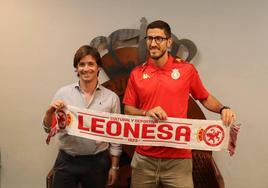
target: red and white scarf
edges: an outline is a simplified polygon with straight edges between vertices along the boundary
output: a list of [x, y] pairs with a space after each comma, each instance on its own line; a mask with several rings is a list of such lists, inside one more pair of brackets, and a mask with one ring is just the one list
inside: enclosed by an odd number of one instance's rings
[[223, 126], [222, 121], [208, 120], [185, 119], [179, 118], [169, 118], [164, 121], [157, 121], [149, 117], [139, 116], [133, 116], [103, 112], [99, 112], [91, 110], [83, 109], [68, 105], [65, 109], [57, 111], [56, 116], [53, 121], [53, 125], [47, 139], [47, 143], [49, 143], [51, 137], [55, 135], [59, 129], [67, 129], [67, 134], [71, 135], [95, 140], [100, 141], [131, 145], [140, 145], [161, 146], [179, 148], [217, 151], [222, 150], [228, 150], [231, 156], [234, 154], [236, 146], [237, 136], [241, 125]]

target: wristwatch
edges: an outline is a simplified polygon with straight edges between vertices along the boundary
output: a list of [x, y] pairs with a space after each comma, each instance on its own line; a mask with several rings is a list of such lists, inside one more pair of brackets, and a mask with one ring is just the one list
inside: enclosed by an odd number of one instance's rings
[[220, 110], [219, 113], [221, 114], [224, 109], [229, 109], [231, 108], [227, 106], [223, 106]]
[[112, 166], [111, 169], [114, 170], [119, 170], [119, 166]]

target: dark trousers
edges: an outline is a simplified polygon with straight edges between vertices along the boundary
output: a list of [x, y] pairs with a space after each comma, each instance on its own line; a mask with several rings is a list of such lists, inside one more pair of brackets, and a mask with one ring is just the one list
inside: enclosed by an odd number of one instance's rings
[[54, 173], [55, 171], [52, 188], [77, 188], [79, 183], [84, 188], [105, 188], [108, 176], [109, 166], [110, 168], [110, 163], [107, 151], [102, 152], [95, 155], [77, 156], [74, 157], [60, 150], [57, 157], [54, 167]]

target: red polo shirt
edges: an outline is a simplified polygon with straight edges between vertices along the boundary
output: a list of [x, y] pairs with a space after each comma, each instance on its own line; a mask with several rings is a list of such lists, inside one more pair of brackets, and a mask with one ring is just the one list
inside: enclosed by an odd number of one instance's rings
[[[192, 64], [175, 60], [170, 54], [168, 60], [164, 66], [160, 68], [154, 65], [153, 61], [150, 58], [146, 63], [135, 68], [131, 73], [125, 93], [123, 103], [141, 109], [148, 110], [160, 105], [169, 117], [187, 118], [188, 103], [189, 95], [190, 93], [193, 98], [201, 100], [207, 98], [209, 94], [203, 85], [195, 68]], [[142, 155], [163, 158], [191, 158], [191, 150], [185, 149], [179, 149], [166, 147], [146, 146], [137, 146], [136, 151]]]

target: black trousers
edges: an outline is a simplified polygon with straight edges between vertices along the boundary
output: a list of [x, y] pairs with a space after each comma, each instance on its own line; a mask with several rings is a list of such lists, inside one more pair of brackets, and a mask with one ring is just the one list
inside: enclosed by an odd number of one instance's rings
[[57, 157], [54, 167], [54, 172], [55, 172], [53, 180], [53, 188], [77, 188], [79, 183], [84, 188], [105, 188], [108, 176], [108, 173], [110, 165], [109, 156], [107, 151], [102, 152], [95, 155], [77, 156], [74, 157], [68, 154], [61, 150], [60, 150]]

